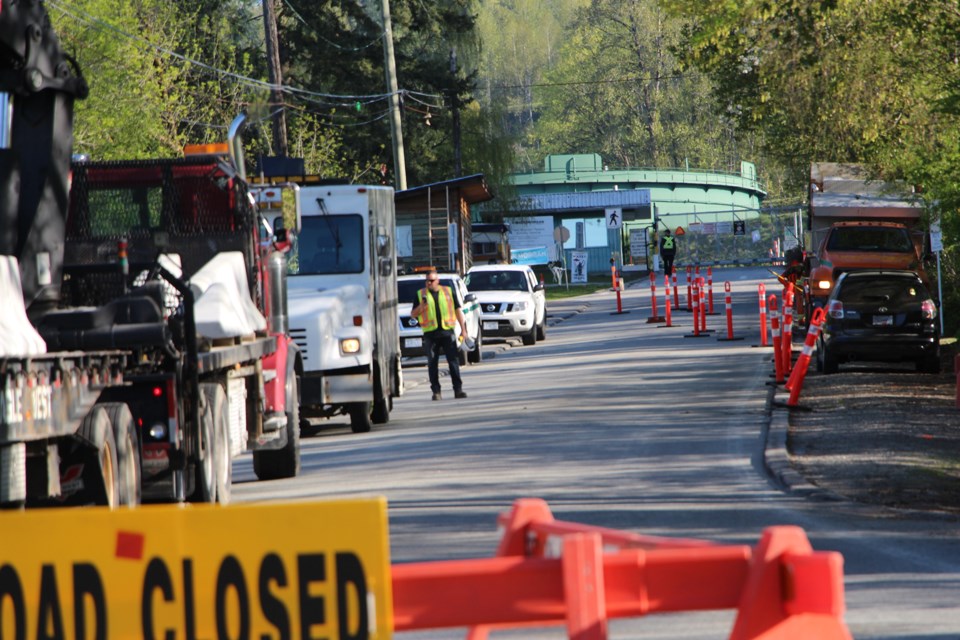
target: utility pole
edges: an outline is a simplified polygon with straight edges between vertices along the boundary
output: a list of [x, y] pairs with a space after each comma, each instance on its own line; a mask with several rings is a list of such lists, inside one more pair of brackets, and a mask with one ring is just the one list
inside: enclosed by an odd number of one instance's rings
[[451, 48], [450, 61], [451, 81], [452, 85], [451, 92], [452, 125], [453, 129], [452, 135], [454, 159], [454, 178], [462, 176], [461, 133], [458, 90], [457, 83], [457, 60], [456, 47]]
[[392, 26], [390, 14], [389, 0], [382, 0], [382, 14], [384, 29], [384, 47], [386, 80], [390, 97], [390, 120], [393, 143], [394, 167], [396, 175], [396, 190], [403, 190], [407, 188], [400, 108], [400, 99], [396, 76], [396, 68], [393, 45]]
[[268, 61], [268, 78], [271, 85], [271, 95], [270, 108], [272, 113], [274, 154], [285, 158], [288, 154], [287, 134], [282, 92], [280, 88], [282, 84], [282, 78], [279, 55], [278, 35], [274, 5], [275, 0], [262, 0], [265, 29], [266, 50]]

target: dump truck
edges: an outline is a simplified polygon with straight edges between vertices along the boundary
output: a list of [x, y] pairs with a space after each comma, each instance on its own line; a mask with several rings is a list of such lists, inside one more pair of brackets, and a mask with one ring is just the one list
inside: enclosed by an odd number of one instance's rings
[[809, 320], [814, 309], [823, 306], [840, 274], [846, 271], [883, 268], [911, 270], [928, 279], [924, 268], [926, 237], [922, 224], [923, 203], [911, 188], [898, 184], [870, 179], [865, 169], [858, 165], [835, 163], [813, 163], [810, 174], [807, 243], [808, 250], [803, 267], [802, 286], [804, 317]]

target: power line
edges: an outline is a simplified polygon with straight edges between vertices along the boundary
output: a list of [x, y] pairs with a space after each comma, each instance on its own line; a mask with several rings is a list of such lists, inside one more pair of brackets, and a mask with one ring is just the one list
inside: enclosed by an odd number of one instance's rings
[[[128, 33], [105, 21], [77, 8], [75, 13], [63, 5], [63, 0], [46, 0], [50, 5], [76, 21], [100, 29], [105, 29], [123, 37], [187, 63], [218, 76], [232, 79], [255, 90], [270, 92], [277, 87], [267, 82], [218, 68], [193, 59], [151, 42], [139, 36]], [[279, 90], [289, 95], [296, 96], [301, 99], [312, 98], [324, 98], [334, 100], [369, 101], [385, 100], [391, 98], [391, 93], [360, 95], [348, 95], [317, 92], [287, 85], [279, 85]], [[443, 98], [439, 95], [400, 90], [398, 93], [416, 94], [436, 98]]]

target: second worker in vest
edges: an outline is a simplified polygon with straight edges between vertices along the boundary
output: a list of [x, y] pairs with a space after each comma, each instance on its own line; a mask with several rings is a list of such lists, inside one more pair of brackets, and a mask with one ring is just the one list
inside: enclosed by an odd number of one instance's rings
[[441, 388], [439, 380], [439, 360], [441, 352], [445, 355], [449, 368], [451, 380], [456, 398], [466, 398], [467, 394], [462, 389], [457, 343], [454, 328], [458, 322], [465, 340], [469, 340], [467, 330], [465, 317], [451, 288], [441, 285], [437, 271], [431, 271], [426, 274], [426, 288], [418, 290], [411, 316], [417, 318], [423, 331], [424, 348], [428, 362], [428, 370], [433, 400], [441, 400]]
[[664, 229], [662, 237], [660, 241], [660, 253], [664, 263], [664, 274], [668, 276], [672, 275], [674, 259], [676, 254], [676, 240], [672, 235], [670, 229]]

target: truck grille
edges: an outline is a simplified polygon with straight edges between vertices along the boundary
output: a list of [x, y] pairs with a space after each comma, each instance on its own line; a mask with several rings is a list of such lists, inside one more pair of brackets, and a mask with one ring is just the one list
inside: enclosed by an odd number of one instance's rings
[[300, 350], [302, 359], [305, 362], [309, 361], [309, 355], [307, 335], [306, 329], [300, 328], [290, 328], [289, 332], [292, 338]]

